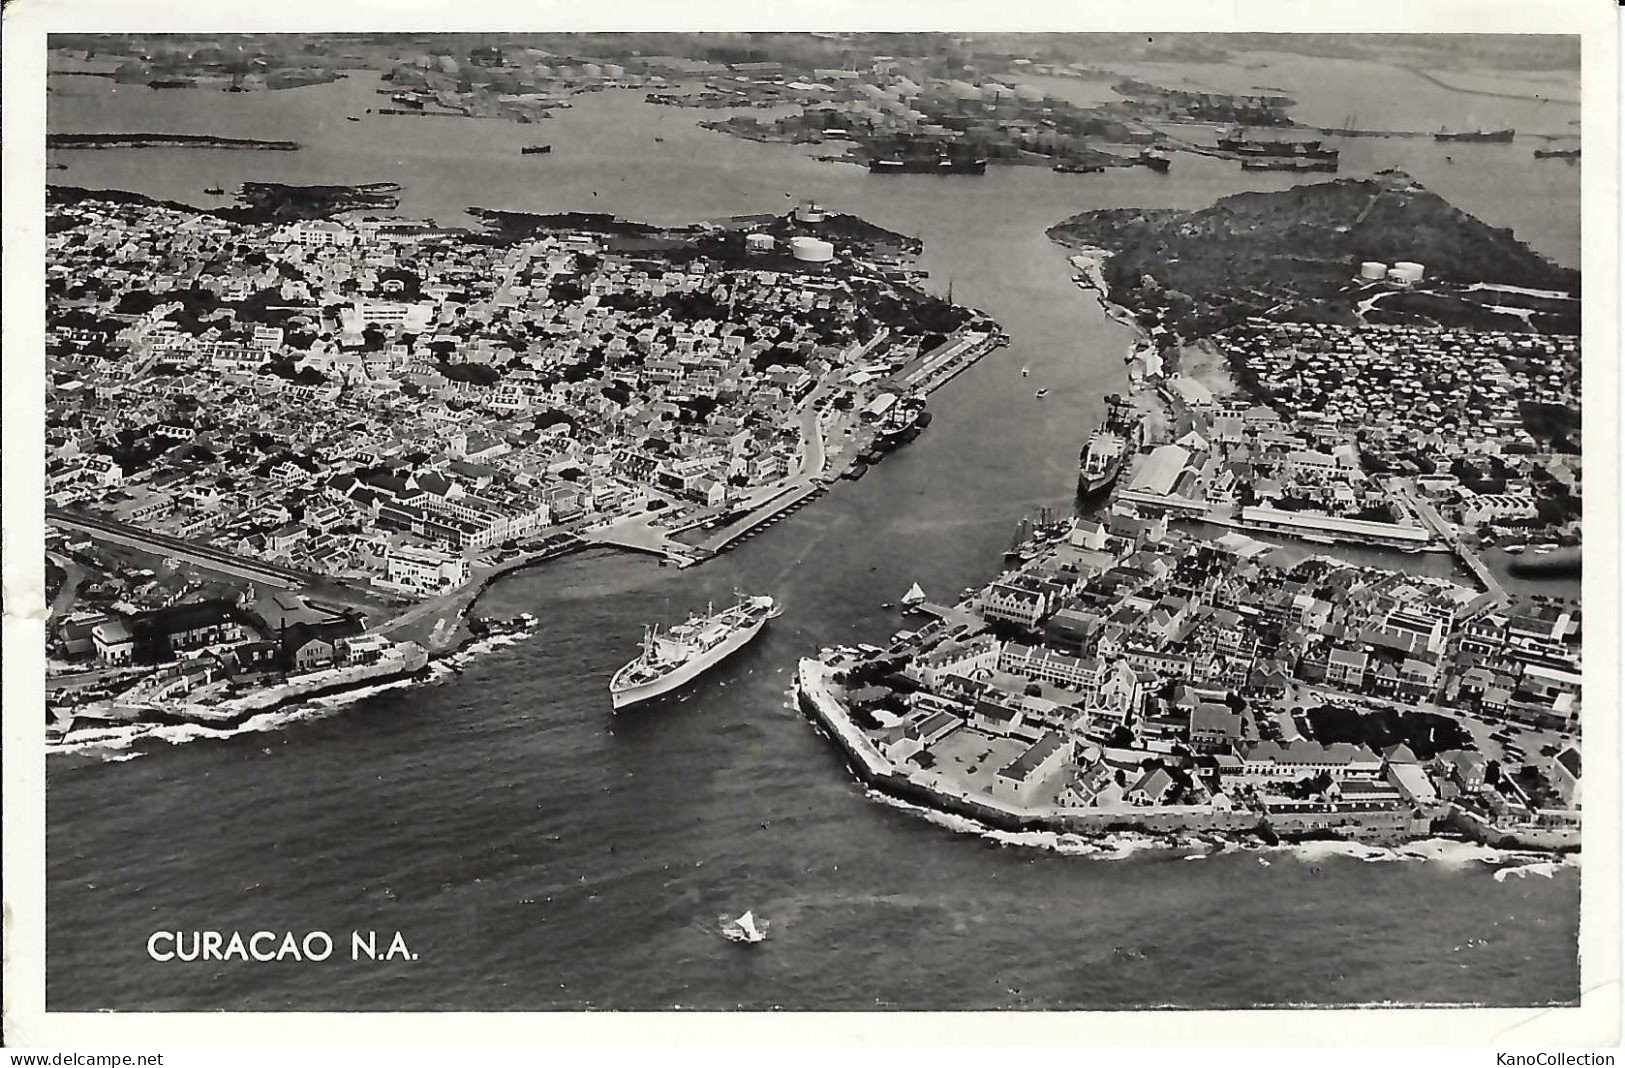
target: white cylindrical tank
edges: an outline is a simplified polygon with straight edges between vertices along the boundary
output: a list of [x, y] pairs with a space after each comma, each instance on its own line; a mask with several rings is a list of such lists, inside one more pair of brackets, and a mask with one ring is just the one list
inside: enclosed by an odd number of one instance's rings
[[805, 223], [815, 223], [822, 222], [825, 217], [825, 210], [813, 202], [807, 202], [797, 207], [795, 214], [798, 221]]
[[1413, 284], [1422, 280], [1425, 274], [1423, 264], [1407, 261], [1399, 261], [1394, 264], [1393, 270], [1398, 272], [1403, 280], [1408, 284]]
[[746, 235], [745, 240], [747, 250], [751, 252], [767, 252], [772, 250], [775, 244], [774, 239], [771, 235], [763, 233], [751, 233]]
[[1381, 280], [1387, 275], [1387, 264], [1377, 261], [1366, 261], [1361, 263], [1359, 271], [1359, 277], [1366, 280]]
[[799, 236], [788, 239], [792, 256], [798, 261], [814, 263], [822, 263], [832, 261], [834, 249], [830, 242], [810, 237]]
[[1387, 280], [1391, 283], [1399, 285], [1407, 285], [1411, 284], [1411, 280], [1397, 267], [1387, 270]]

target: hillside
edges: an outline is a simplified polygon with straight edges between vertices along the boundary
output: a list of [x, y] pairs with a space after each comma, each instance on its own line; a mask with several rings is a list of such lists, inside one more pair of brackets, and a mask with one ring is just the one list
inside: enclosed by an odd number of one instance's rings
[[[1415, 261], [1426, 267], [1428, 301], [1410, 301], [1416, 321], [1527, 330], [1522, 318], [1495, 312], [1460, 288], [1478, 282], [1578, 293], [1579, 273], [1546, 260], [1505, 230], [1490, 227], [1396, 171], [1371, 178], [1335, 180], [1276, 192], [1233, 194], [1202, 210], [1114, 209], [1076, 215], [1049, 229], [1051, 239], [1070, 247], [1099, 247], [1112, 253], [1103, 270], [1113, 301], [1135, 312], [1148, 326], [1159, 322], [1187, 338], [1201, 337], [1252, 316], [1354, 322], [1356, 304], [1372, 291], [1354, 282], [1361, 261]], [[1577, 313], [1561, 314], [1537, 306], [1529, 324], [1542, 331], [1576, 332]]]

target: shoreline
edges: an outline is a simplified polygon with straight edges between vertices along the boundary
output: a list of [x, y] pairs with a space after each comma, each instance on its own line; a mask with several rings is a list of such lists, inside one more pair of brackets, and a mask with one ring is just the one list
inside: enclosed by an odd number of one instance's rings
[[[1417, 843], [1445, 841], [1470, 849], [1473, 842], [1495, 853], [1550, 863], [1580, 852], [1577, 845], [1522, 845], [1513, 834], [1487, 827], [1479, 839], [1461, 819], [1445, 819], [1445, 827], [1462, 831], [1463, 839], [1445, 838], [1430, 825], [1428, 833], [1342, 833], [1338, 826], [1292, 828], [1273, 825], [1267, 816], [1247, 811], [1136, 808], [1125, 812], [1022, 808], [991, 797], [942, 790], [928, 772], [906, 771], [886, 758], [850, 719], [841, 700], [831, 691], [828, 665], [810, 656], [798, 662], [793, 690], [795, 707], [840, 748], [848, 768], [868, 792], [898, 806], [969, 825], [952, 827], [1007, 844], [1051, 847], [1061, 852], [1086, 852], [1089, 844], [1129, 837], [1137, 843], [1134, 850], [1213, 847], [1206, 855], [1233, 850], [1334, 848], [1369, 854], [1358, 859], [1406, 859], [1417, 854]], [[1494, 836], [1499, 842], [1481, 840]]]
[[130, 133], [55, 133], [46, 135], [46, 147], [48, 151], [71, 150], [111, 150], [129, 148], [182, 148], [261, 151], [295, 151], [304, 147], [297, 142], [287, 140], [240, 138], [222, 136], [148, 132]]
[[[482, 567], [462, 587], [437, 593], [379, 620], [369, 631], [421, 650], [425, 660], [382, 681], [411, 685], [414, 671], [458, 654], [482, 637], [467, 626], [475, 605], [497, 579], [594, 545], [636, 551], [639, 547], [571, 533], [538, 550]], [[72, 204], [82, 200], [147, 203], [201, 215], [327, 215], [376, 199], [392, 200], [399, 184], [387, 182], [297, 187], [273, 183], [245, 182], [239, 199], [246, 207], [210, 210], [152, 201], [142, 195], [62, 187], [54, 190], [56, 200]], [[974, 308], [957, 306], [963, 320], [932, 353], [896, 354], [895, 387], [929, 395], [1007, 340], [996, 322]], [[253, 716], [316, 696], [329, 696], [378, 684], [379, 677], [369, 675], [312, 691], [285, 689], [287, 683], [210, 707], [199, 703], [189, 711], [175, 711], [176, 705], [149, 709], [130, 701], [118, 725], [143, 728], [184, 725], [234, 729]], [[705, 549], [704, 559], [727, 550], [790, 510], [826, 491], [838, 475], [862, 473], [861, 451], [843, 444], [832, 457], [830, 435], [821, 417], [808, 429], [816, 439], [817, 469], [789, 481], [780, 500], [768, 499], [746, 516], [745, 523], [720, 531], [726, 537]], [[578, 230], [633, 237], [668, 234], [692, 238], [707, 233], [702, 223], [676, 227], [658, 227], [605, 213], [569, 212], [546, 215], [471, 207], [468, 212], [487, 230], [519, 227], [528, 231]], [[830, 225], [860, 244], [912, 255], [919, 251], [918, 242], [853, 217], [835, 214]], [[83, 139], [146, 138], [145, 134], [91, 134]], [[184, 142], [213, 143], [234, 140], [173, 135]], [[925, 300], [932, 298], [905, 282], [898, 287]], [[698, 555], [675, 561], [681, 566], [701, 561]], [[77, 717], [64, 708], [62, 722], [71, 724]], [[812, 415], [811, 407], [797, 411], [804, 422]], [[671, 556], [664, 543], [656, 548], [663, 557]], [[886, 338], [890, 330], [882, 329], [875, 341]]]

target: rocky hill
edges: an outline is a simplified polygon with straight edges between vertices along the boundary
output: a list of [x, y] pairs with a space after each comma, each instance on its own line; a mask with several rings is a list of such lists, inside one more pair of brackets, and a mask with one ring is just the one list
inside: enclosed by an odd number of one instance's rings
[[[1050, 228], [1050, 237], [1065, 246], [1102, 248], [1112, 253], [1103, 271], [1113, 301], [1135, 312], [1148, 326], [1159, 323], [1187, 339], [1203, 336], [1252, 316], [1353, 322], [1357, 305], [1371, 290], [1354, 282], [1361, 261], [1412, 261], [1425, 265], [1427, 302], [1413, 300], [1395, 305], [1419, 308], [1414, 319], [1445, 324], [1577, 332], [1577, 301], [1568, 313], [1540, 306], [1527, 318], [1497, 312], [1464, 289], [1481, 282], [1578, 294], [1579, 273], [1541, 257], [1505, 229], [1494, 228], [1448, 203], [1404, 174], [1390, 171], [1371, 178], [1334, 180], [1275, 192], [1235, 194], [1201, 210], [1114, 209], [1081, 213]], [[1495, 304], [1509, 304], [1505, 294], [1497, 294]]]

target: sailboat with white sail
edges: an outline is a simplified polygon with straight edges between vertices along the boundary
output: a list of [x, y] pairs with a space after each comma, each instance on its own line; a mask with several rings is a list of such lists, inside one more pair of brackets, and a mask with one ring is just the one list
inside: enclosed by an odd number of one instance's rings
[[758, 943], [766, 939], [767, 921], [756, 922], [752, 912], [747, 910], [744, 914], [724, 925], [724, 933], [731, 941], [749, 944]]

